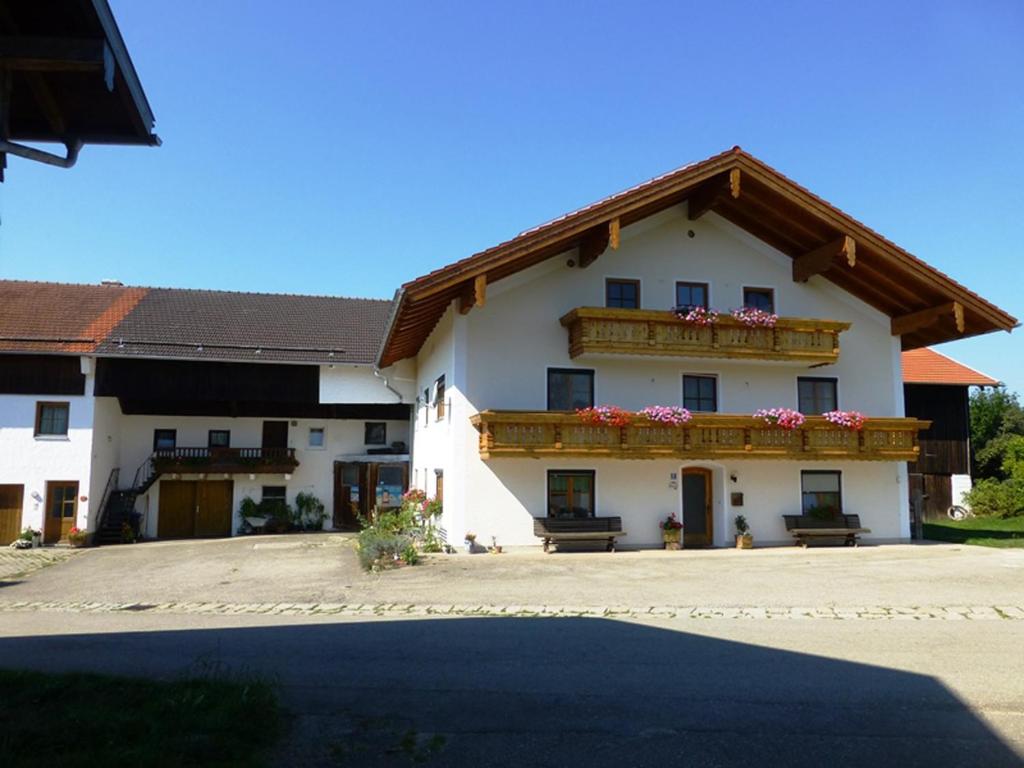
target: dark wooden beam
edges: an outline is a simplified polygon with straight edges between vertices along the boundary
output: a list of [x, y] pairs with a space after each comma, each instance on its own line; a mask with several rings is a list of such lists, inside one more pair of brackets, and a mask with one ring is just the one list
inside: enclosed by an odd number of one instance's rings
[[739, 168], [733, 168], [729, 172], [697, 188], [688, 199], [688, 216], [691, 221], [696, 221], [714, 207], [730, 199], [734, 200], [739, 199], [741, 190], [741, 174]]
[[853, 238], [848, 235], [844, 235], [835, 240], [800, 256], [793, 259], [792, 273], [794, 282], [806, 282], [811, 276], [821, 274], [834, 266], [837, 258], [844, 258], [850, 268], [854, 267], [856, 263], [856, 244]]
[[578, 266], [585, 269], [596, 260], [608, 247], [610, 240], [610, 225], [604, 224], [593, 228], [584, 234], [579, 243], [578, 249], [579, 253]]
[[472, 282], [467, 283], [460, 297], [459, 304], [459, 312], [464, 315], [469, 313], [472, 308], [477, 307], [483, 307], [486, 302], [486, 289], [487, 281], [485, 273], [475, 277]]
[[112, 82], [114, 62], [112, 53], [104, 40], [38, 37], [18, 35], [0, 37], [0, 65], [12, 70], [27, 71], [103, 71], [108, 83], [108, 88], [112, 88]]
[[933, 307], [892, 318], [891, 325], [891, 334], [897, 336], [902, 336], [933, 325], [945, 319], [951, 319], [955, 325], [957, 332], [962, 334], [965, 329], [964, 308], [958, 301], [952, 301]]

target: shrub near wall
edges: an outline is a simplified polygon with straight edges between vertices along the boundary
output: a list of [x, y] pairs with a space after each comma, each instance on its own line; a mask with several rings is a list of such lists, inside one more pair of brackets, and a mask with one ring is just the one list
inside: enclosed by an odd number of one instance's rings
[[1003, 481], [992, 479], [984, 479], [977, 482], [964, 498], [974, 514], [980, 516], [989, 516], [1001, 518], [1008, 518], [1024, 515], [1024, 480], [1015, 478]]

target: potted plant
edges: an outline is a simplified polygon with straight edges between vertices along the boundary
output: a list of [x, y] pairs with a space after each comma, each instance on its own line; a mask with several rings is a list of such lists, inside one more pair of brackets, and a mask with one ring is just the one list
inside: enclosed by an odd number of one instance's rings
[[467, 532], [464, 538], [467, 552], [471, 554], [475, 553], [476, 549], [476, 534], [472, 532]]
[[295, 502], [297, 523], [302, 530], [310, 531], [321, 530], [327, 517], [324, 504], [313, 493], [301, 492], [296, 497]]
[[661, 529], [665, 550], [679, 550], [681, 542], [683, 525], [677, 518], [676, 513], [670, 513], [667, 518], [658, 524]]
[[88, 540], [88, 532], [80, 529], [76, 526], [69, 530], [67, 538], [70, 546], [77, 548], [85, 547]]
[[247, 496], [240, 501], [239, 511], [245, 525], [254, 530], [260, 529], [264, 527], [267, 521], [267, 517], [262, 514], [258, 504], [252, 498]]
[[17, 549], [25, 549], [34, 548], [40, 546], [40, 533], [29, 527], [27, 527], [21, 531], [19, 536], [15, 541], [11, 542], [11, 546]]
[[736, 548], [741, 549], [753, 549], [753, 539], [748, 522], [746, 520], [744, 515], [737, 515], [734, 520], [734, 524], [736, 531]]

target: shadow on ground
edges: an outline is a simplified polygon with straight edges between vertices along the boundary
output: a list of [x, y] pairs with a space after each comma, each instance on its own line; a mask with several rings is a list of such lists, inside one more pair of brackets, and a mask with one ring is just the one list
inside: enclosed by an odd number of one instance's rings
[[80, 670], [163, 677], [178, 676], [196, 665], [270, 677], [279, 683], [286, 706], [294, 713], [293, 731], [276, 760], [281, 764], [374, 766], [412, 764], [415, 759], [446, 766], [715, 765], [1021, 766], [1021, 757], [939, 681], [927, 676], [637, 624], [602, 619], [460, 618], [0, 638], [0, 666], [49, 670]]

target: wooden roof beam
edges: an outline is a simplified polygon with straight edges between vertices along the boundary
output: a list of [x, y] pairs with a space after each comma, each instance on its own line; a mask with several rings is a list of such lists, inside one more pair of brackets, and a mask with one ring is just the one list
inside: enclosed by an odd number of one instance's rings
[[794, 282], [805, 282], [812, 276], [824, 273], [833, 267], [836, 263], [837, 258], [844, 258], [851, 269], [856, 263], [856, 241], [848, 235], [844, 235], [835, 240], [800, 256], [794, 258], [792, 268]]
[[611, 240], [611, 224], [602, 224], [587, 231], [579, 241], [578, 252], [578, 266], [582, 269], [588, 268], [607, 248]]
[[472, 282], [467, 283], [459, 299], [459, 313], [463, 315], [467, 314], [475, 307], [483, 307], [486, 302], [486, 289], [487, 281], [486, 274], [480, 274], [475, 277]]
[[735, 200], [740, 198], [741, 176], [740, 168], [734, 168], [729, 171], [727, 176], [717, 178], [697, 188], [688, 199], [688, 216], [690, 221], [696, 221], [710, 210], [729, 199]]
[[951, 301], [933, 307], [892, 318], [891, 325], [891, 331], [893, 336], [901, 336], [921, 330], [945, 319], [952, 319], [958, 332], [962, 334], [965, 330], [964, 308], [958, 301]]

